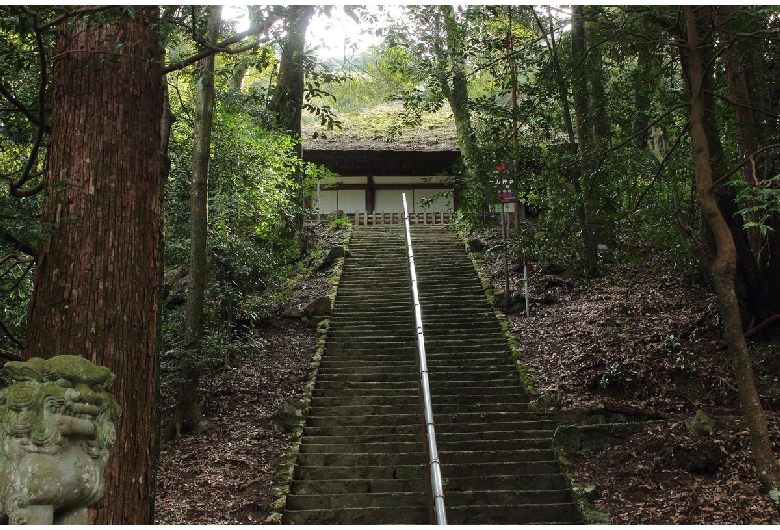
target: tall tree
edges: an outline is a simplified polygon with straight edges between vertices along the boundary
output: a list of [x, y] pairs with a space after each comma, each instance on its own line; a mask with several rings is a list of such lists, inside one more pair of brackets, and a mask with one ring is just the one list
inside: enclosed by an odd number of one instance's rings
[[[441, 102], [448, 104], [453, 116], [456, 140], [464, 167], [464, 179], [458, 186], [460, 207], [484, 219], [488, 208], [488, 191], [493, 191], [490, 183], [483, 179], [477, 139], [472, 120], [472, 111], [469, 93], [470, 58], [469, 25], [470, 8], [447, 5], [411, 6], [407, 8], [407, 22], [400, 22], [393, 30], [393, 39], [407, 51], [406, 59], [413, 65], [400, 67], [425, 86], [425, 94], [416, 87], [407, 93], [407, 105], [412, 106], [419, 112], [438, 109]], [[495, 162], [494, 158], [489, 169], [493, 169]]]
[[[184, 349], [181, 353], [177, 429], [179, 435], [183, 428], [199, 433], [209, 428], [212, 424], [205, 419], [200, 409], [198, 388], [199, 380], [199, 369], [196, 361], [201, 355], [204, 326], [204, 302], [207, 279], [208, 185], [209, 177], [209, 162], [211, 151], [211, 135], [215, 98], [214, 73], [215, 56], [210, 55], [197, 63], [195, 78], [195, 110], [192, 173], [190, 192], [190, 251], [184, 336]], [[210, 42], [217, 42], [220, 26], [221, 6], [216, 5], [208, 7], [206, 39]]]
[[585, 16], [585, 6], [576, 5], [571, 7], [571, 54], [572, 68], [571, 82], [577, 128], [577, 166], [574, 170], [577, 176], [575, 190], [580, 195], [579, 206], [582, 210], [580, 217], [582, 223], [581, 230], [583, 242], [586, 274], [590, 276], [598, 276], [598, 255], [599, 231], [594, 211], [598, 208], [597, 204], [599, 196], [594, 174], [598, 171], [595, 164], [596, 148], [593, 113], [590, 104], [589, 77], [592, 73], [587, 67], [588, 62]]
[[[775, 143], [779, 125], [774, 117], [778, 102], [775, 86], [774, 69], [764, 62], [775, 53], [777, 44], [771, 39], [757, 39], [748, 37], [772, 31], [775, 15], [773, 10], [719, 6], [714, 19], [723, 42], [723, 67], [728, 86], [729, 98], [733, 104], [734, 126], [738, 153], [747, 161], [742, 167], [743, 189], [748, 198], [748, 204], [742, 204], [745, 210], [751, 210], [735, 216], [747, 225], [739, 258], [741, 262], [756, 263], [745, 274], [748, 287], [743, 305], [743, 314], [759, 322], [776, 317], [780, 312], [780, 260], [772, 258], [780, 255], [780, 207], [771, 208], [764, 204], [768, 199], [750, 196], [760, 194], [762, 189], [771, 188], [771, 181], [778, 173], [775, 150], [764, 148]], [[730, 196], [726, 203], [733, 212], [736, 202]]]
[[25, 357], [77, 354], [112, 370], [118, 376], [113, 389], [122, 412], [117, 424], [118, 440], [107, 468], [105, 496], [95, 511], [96, 524], [149, 524], [153, 505], [153, 464], [157, 447], [155, 397], [158, 273], [160, 265], [161, 232], [160, 131], [162, 93], [156, 7], [142, 7], [129, 14], [113, 10], [97, 23], [81, 16], [59, 24], [53, 74], [53, 107], [45, 184], [46, 198], [42, 218], [53, 227], [51, 236], [42, 243], [37, 256], [36, 286], [30, 309]]
[[774, 456], [768, 430], [766, 416], [762, 407], [753, 372], [753, 360], [745, 339], [736, 287], [738, 253], [731, 228], [719, 205], [716, 181], [711, 161], [712, 155], [707, 130], [709, 76], [706, 70], [711, 63], [704, 50], [711, 48], [702, 36], [711, 34], [713, 18], [712, 6], [683, 6], [686, 41], [686, 58], [684, 62], [690, 95], [690, 123], [689, 127], [695, 165], [697, 197], [703, 220], [712, 235], [711, 241], [695, 238], [702, 260], [710, 276], [721, 307], [725, 337], [734, 369], [740, 402], [750, 433], [755, 466], [758, 478], [769, 493], [776, 505], [780, 505], [780, 467]]
[[[281, 42], [281, 55], [277, 82], [272, 93], [268, 108], [275, 114], [278, 128], [299, 140], [301, 132], [301, 118], [305, 86], [304, 81], [308, 67], [305, 49], [307, 28], [316, 9], [314, 5], [288, 5], [282, 15], [284, 22], [284, 35]], [[303, 207], [303, 173], [300, 169], [296, 174], [296, 182], [297, 188], [294, 193], [298, 207]], [[296, 215], [294, 230], [298, 233], [302, 227], [302, 213]], [[296, 140], [295, 151], [299, 159], [303, 159], [302, 144]]]

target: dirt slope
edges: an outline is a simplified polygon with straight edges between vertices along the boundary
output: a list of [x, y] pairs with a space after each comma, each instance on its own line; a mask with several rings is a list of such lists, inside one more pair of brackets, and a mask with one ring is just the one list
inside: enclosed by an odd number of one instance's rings
[[[652, 425], [604, 451], [571, 459], [578, 483], [589, 488], [593, 504], [616, 524], [779, 524], [780, 519], [754, 479], [747, 432], [741, 419], [725, 352], [719, 348], [718, 312], [709, 292], [684, 280], [683, 270], [654, 269], [649, 260], [636, 266], [613, 266], [603, 278], [586, 284], [573, 281], [564, 274], [534, 274], [531, 290], [531, 318], [522, 315], [522, 306], [508, 314], [510, 326], [522, 348], [535, 389], [554, 398], [556, 391], [561, 410], [607, 421], [669, 418], [664, 424]], [[256, 524], [265, 521], [275, 469], [290, 446], [289, 436], [273, 425], [281, 404], [300, 396], [314, 340], [314, 330], [308, 323], [279, 317], [269, 320], [259, 331], [260, 348], [255, 355], [214, 372], [203, 389], [205, 414], [216, 424], [213, 430], [201, 436], [188, 436], [163, 444], [160, 462], [156, 522], [162, 524]], [[778, 382], [780, 343], [757, 349], [759, 373], [771, 418], [776, 454], [780, 454]], [[290, 307], [299, 307], [326, 290], [327, 273], [319, 273], [300, 283]], [[691, 436], [684, 423], [700, 408], [714, 417], [713, 435], [704, 437]], [[502, 265], [496, 253], [487, 253], [483, 269], [497, 287], [503, 288]], [[518, 281], [523, 268], [512, 271], [513, 283]]]

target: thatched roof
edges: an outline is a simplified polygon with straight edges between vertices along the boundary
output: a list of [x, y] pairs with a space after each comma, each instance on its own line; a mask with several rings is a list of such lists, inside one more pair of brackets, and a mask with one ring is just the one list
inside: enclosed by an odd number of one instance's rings
[[318, 125], [303, 126], [303, 138], [304, 160], [323, 165], [342, 176], [359, 175], [387, 175], [426, 176], [448, 173], [460, 155], [454, 140], [454, 125], [448, 113], [443, 111], [436, 114], [425, 116], [422, 124], [416, 127], [403, 127], [403, 107], [396, 104], [385, 104], [362, 112], [356, 115], [344, 116], [342, 128], [324, 132]]
[[326, 131], [317, 124], [303, 125], [304, 150], [348, 150], [352, 149], [386, 151], [457, 151], [455, 140], [455, 128], [449, 112], [445, 110], [423, 116], [421, 125], [414, 127], [404, 127], [404, 109], [400, 103], [390, 103], [342, 116], [342, 128]]

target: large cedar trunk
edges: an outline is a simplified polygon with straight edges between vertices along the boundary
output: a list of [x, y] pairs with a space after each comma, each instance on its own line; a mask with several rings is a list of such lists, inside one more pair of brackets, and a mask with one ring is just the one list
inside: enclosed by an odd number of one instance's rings
[[705, 126], [707, 112], [705, 94], [705, 62], [702, 52], [699, 29], [701, 21], [698, 17], [697, 8], [692, 6], [683, 6], [688, 46], [688, 76], [691, 95], [690, 122], [690, 134], [694, 155], [698, 201], [701, 209], [703, 219], [712, 234], [712, 246], [700, 243], [699, 247], [705, 265], [710, 274], [721, 308], [724, 325], [724, 334], [734, 369], [740, 403], [750, 433], [752, 448], [758, 479], [770, 493], [774, 491], [775, 498], [780, 487], [780, 469], [773, 453], [766, 420], [754, 378], [752, 357], [745, 339], [736, 288], [737, 264], [737, 250], [731, 230], [718, 205], [711, 161], [710, 149]]
[[157, 448], [155, 399], [158, 280], [161, 240], [160, 128], [162, 89], [157, 35], [153, 27], [157, 14], [156, 8], [138, 8], [133, 19], [120, 15], [105, 25], [68, 21], [58, 28], [53, 77], [53, 105], [43, 221], [52, 227], [52, 235], [42, 244], [37, 263], [36, 284], [29, 320], [25, 358], [75, 354], [107, 367], [118, 376], [111, 390], [122, 410], [117, 425], [117, 439], [106, 470], [106, 493], [93, 514], [93, 522], [100, 524], [151, 524], [153, 497], [153, 470]]

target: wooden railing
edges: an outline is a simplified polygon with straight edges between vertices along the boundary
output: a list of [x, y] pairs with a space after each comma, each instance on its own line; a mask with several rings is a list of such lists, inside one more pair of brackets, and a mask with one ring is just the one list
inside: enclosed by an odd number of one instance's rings
[[[399, 212], [365, 212], [355, 212], [351, 217], [355, 226], [361, 226], [391, 224], [400, 224], [404, 222], [403, 213]], [[415, 224], [432, 225], [449, 223], [453, 218], [454, 214], [451, 212], [420, 212], [416, 213], [408, 213], [409, 224]]]

